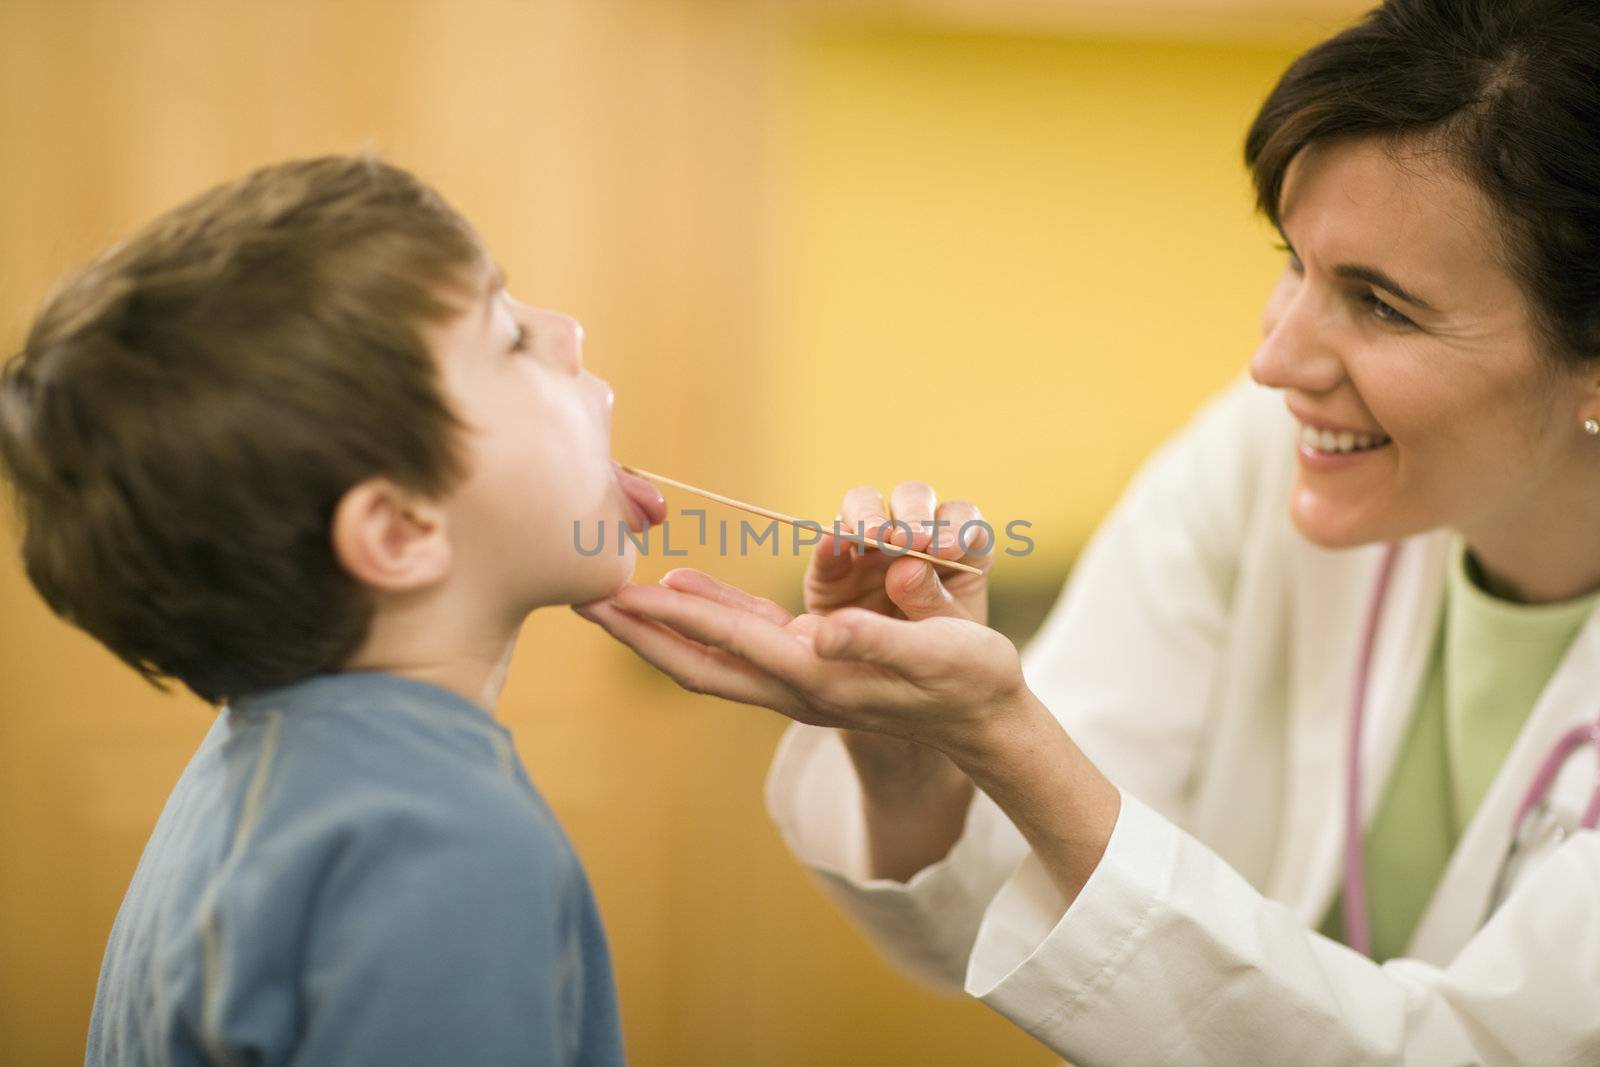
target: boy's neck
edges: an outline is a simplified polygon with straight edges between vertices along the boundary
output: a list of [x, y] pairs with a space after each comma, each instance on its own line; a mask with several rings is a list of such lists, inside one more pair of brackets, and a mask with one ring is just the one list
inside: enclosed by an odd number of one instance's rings
[[507, 643], [501, 656], [494, 662], [457, 660], [428, 664], [424, 663], [405, 665], [357, 667], [352, 663], [352, 669], [373, 669], [428, 683], [453, 692], [480, 706], [493, 715], [506, 678], [511, 652], [514, 646], [514, 641]]
[[365, 641], [345, 665], [346, 670], [380, 671], [424, 682], [449, 690], [481, 706], [493, 715], [506, 679], [520, 626], [495, 625], [465, 616], [430, 598], [384, 603], [375, 610]]

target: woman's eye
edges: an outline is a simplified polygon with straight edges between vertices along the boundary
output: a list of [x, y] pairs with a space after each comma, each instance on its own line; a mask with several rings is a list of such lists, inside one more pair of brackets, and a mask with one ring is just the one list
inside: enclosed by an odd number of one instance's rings
[[1375, 291], [1367, 290], [1361, 298], [1368, 304], [1372, 316], [1379, 321], [1393, 326], [1413, 326], [1413, 321], [1377, 295]]
[[526, 350], [529, 337], [529, 332], [525, 326], [519, 322], [516, 325], [516, 333], [514, 341], [511, 347], [511, 352], [521, 352]]

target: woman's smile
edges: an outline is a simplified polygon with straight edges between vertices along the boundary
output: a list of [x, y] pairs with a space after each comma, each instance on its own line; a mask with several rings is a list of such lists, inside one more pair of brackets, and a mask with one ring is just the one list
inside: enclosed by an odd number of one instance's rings
[[1365, 463], [1381, 453], [1392, 449], [1393, 439], [1379, 430], [1363, 428], [1312, 417], [1296, 410], [1292, 401], [1289, 406], [1300, 427], [1297, 442], [1297, 454], [1303, 469], [1313, 471], [1341, 471]]

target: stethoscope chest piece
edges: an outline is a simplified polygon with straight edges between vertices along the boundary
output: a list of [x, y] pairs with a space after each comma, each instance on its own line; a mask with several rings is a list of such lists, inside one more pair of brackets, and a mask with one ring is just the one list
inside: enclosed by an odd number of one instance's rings
[[1556, 811], [1547, 801], [1541, 801], [1527, 812], [1516, 828], [1498, 868], [1483, 921], [1487, 921], [1504, 901], [1512, 886], [1522, 875], [1530, 859], [1540, 855], [1546, 855], [1583, 827], [1577, 814], [1570, 811]]

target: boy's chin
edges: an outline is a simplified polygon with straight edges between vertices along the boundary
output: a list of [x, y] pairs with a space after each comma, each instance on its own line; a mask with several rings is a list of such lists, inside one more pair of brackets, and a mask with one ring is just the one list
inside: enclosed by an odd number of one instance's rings
[[524, 618], [543, 608], [583, 605], [606, 598], [626, 584], [635, 572], [636, 560], [631, 554], [584, 560], [583, 565], [564, 575], [558, 585], [531, 589], [519, 608], [513, 608], [519, 617]]
[[[605, 559], [605, 566], [595, 566], [592, 572], [584, 575], [584, 589], [571, 602], [575, 604], [582, 604], [608, 596], [627, 584], [634, 574], [638, 558], [630, 551], [620, 556], [613, 555]], [[594, 563], [601, 563], [597, 558]]]
[[541, 608], [557, 608], [561, 606], [582, 605], [608, 597], [628, 582], [638, 564], [638, 554], [629, 550], [619, 553], [606, 544], [606, 550], [595, 555], [575, 555], [558, 564], [558, 573], [552, 573], [556, 568], [547, 569], [543, 581], [529, 590], [524, 601], [527, 615]]

